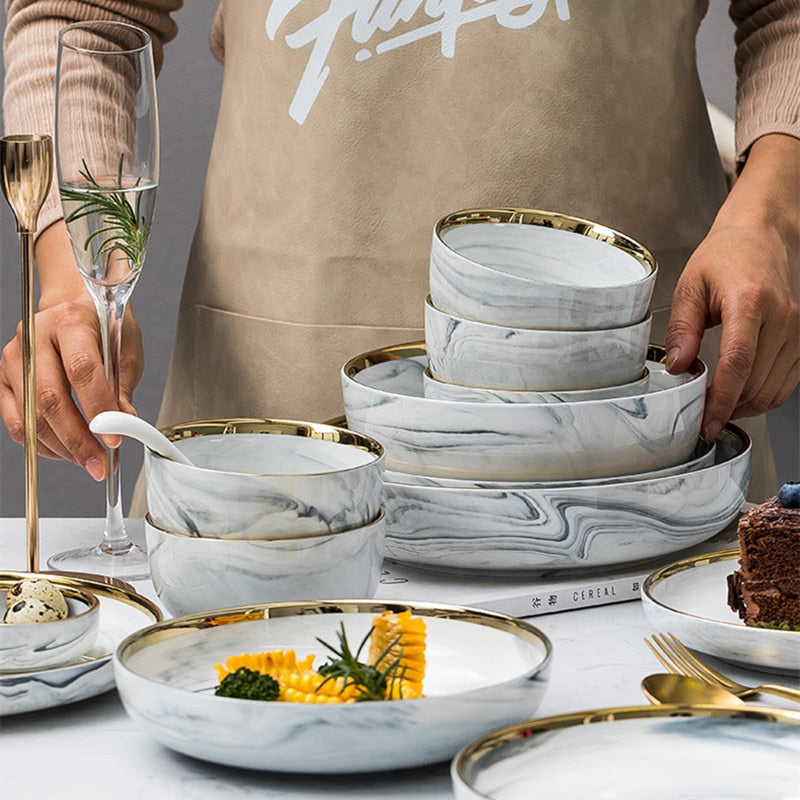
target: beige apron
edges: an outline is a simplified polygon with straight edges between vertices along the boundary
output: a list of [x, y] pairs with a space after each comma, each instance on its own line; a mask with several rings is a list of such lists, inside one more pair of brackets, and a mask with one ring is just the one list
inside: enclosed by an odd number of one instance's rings
[[726, 189], [695, 65], [697, 0], [352, 0], [348, 3], [313, 0], [226, 0], [224, 8], [225, 70], [221, 102], [201, 214], [187, 272], [171, 369], [159, 421], [161, 425], [207, 417], [256, 416], [324, 420], [342, 412], [339, 368], [349, 357], [373, 348], [422, 338], [431, 230], [438, 217], [460, 208], [498, 204], [550, 209], [589, 218], [625, 232], [655, 251], [661, 270], [653, 301], [653, 341], [663, 342], [672, 290], [683, 265], [709, 228]]

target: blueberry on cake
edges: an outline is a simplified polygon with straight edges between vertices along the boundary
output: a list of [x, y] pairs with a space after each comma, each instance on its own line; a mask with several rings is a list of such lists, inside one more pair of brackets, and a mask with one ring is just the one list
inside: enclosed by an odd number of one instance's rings
[[787, 483], [782, 486], [777, 496], [743, 513], [738, 525], [739, 557], [739, 569], [727, 577], [728, 589], [728, 604], [748, 626], [800, 631], [800, 483]]

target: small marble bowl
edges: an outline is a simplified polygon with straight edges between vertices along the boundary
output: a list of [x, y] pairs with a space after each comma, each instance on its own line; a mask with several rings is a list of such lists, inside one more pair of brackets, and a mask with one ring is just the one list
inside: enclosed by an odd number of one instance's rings
[[438, 380], [431, 375], [429, 367], [423, 371], [423, 390], [425, 398], [464, 402], [495, 403], [562, 403], [624, 397], [645, 394], [649, 388], [650, 371], [646, 366], [641, 376], [634, 381], [614, 386], [568, 391], [544, 391], [495, 389], [465, 386]]
[[189, 422], [163, 429], [163, 433], [197, 466], [188, 466], [163, 457], [145, 447], [146, 482], [148, 510], [155, 523], [169, 530], [202, 537], [265, 539], [298, 537], [339, 532], [362, 526], [375, 520], [380, 511], [384, 460], [383, 446], [370, 437], [322, 423], [261, 419], [226, 419]]
[[290, 601], [311, 597], [322, 598], [372, 597], [377, 589], [384, 555], [385, 519], [382, 509], [377, 518], [364, 526], [341, 532], [290, 538], [260, 539], [220, 539], [200, 538], [165, 529], [147, 517], [145, 527], [151, 578], [160, 601], [174, 616], [242, 604]]
[[[59, 586], [67, 602], [68, 616], [61, 620], [37, 623], [19, 624], [0, 624], [0, 672], [15, 672], [33, 669], [41, 669], [62, 665], [79, 657], [92, 648], [98, 634], [100, 617], [98, 598], [92, 594], [71, 587]], [[0, 584], [0, 608], [5, 609], [5, 595], [14, 583], [3, 580]]]
[[443, 217], [434, 227], [430, 259], [430, 293], [436, 308], [466, 318], [506, 326], [570, 330], [602, 329], [640, 323], [646, 316], [654, 286], [657, 269], [655, 259], [647, 249], [625, 235], [597, 223], [549, 211], [508, 208], [483, 208], [460, 211]]
[[427, 361], [424, 343], [410, 343], [361, 354], [348, 361], [342, 369], [343, 398], [348, 426], [382, 442], [386, 449], [386, 469], [429, 476], [508, 481], [566, 481], [611, 477], [660, 469], [689, 461], [699, 436], [705, 397], [707, 368], [697, 360], [686, 374], [672, 376], [658, 361], [664, 357], [664, 348], [650, 347], [650, 386], [647, 392], [627, 397], [555, 404], [483, 403], [436, 400], [424, 397], [422, 377]]
[[431, 375], [439, 381], [466, 386], [490, 389], [549, 391], [583, 390], [610, 387], [634, 381], [643, 374], [650, 336], [651, 316], [631, 325], [600, 330], [543, 330], [495, 325], [463, 318], [437, 309], [428, 297], [425, 306], [425, 337]]

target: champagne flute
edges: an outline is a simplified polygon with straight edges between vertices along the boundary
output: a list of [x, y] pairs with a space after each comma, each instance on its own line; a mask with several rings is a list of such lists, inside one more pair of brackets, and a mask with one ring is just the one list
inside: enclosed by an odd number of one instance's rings
[[[75, 259], [98, 312], [105, 377], [119, 399], [119, 364], [123, 318], [126, 306], [141, 271], [154, 212], [159, 170], [159, 132], [152, 45], [148, 32], [129, 24], [111, 21], [92, 21], [70, 24], [59, 32], [56, 98], [56, 160], [60, 196]], [[96, 572], [134, 581], [148, 576], [146, 553], [130, 540], [124, 523], [118, 448], [107, 448], [109, 466], [106, 484], [106, 516], [102, 541], [96, 546], [57, 554], [48, 560], [49, 567], [63, 571]]]

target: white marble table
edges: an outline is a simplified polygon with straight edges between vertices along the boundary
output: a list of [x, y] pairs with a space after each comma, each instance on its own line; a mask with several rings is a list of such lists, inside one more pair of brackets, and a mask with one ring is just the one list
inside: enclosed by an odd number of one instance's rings
[[[335, 800], [363, 798], [397, 800], [452, 799], [448, 764], [400, 772], [328, 777], [249, 772], [201, 762], [172, 752], [159, 745], [129, 719], [114, 690], [103, 695], [71, 705], [0, 719], [0, 798], [31, 800], [49, 795], [124, 800], [249, 798]], [[638, 685], [645, 674], [662, 670], [642, 640], [652, 632], [637, 600], [537, 617], [531, 621], [551, 639], [555, 651], [550, 685], [538, 715], [542, 716], [599, 708], [645, 704]], [[94, 542], [100, 537], [101, 521], [69, 518], [41, 520], [42, 563], [54, 551]], [[0, 519], [0, 567], [11, 570], [25, 570], [25, 520]], [[763, 683], [768, 676], [724, 666], [732, 676]], [[154, 599], [152, 587], [148, 581], [136, 583], [137, 591]], [[136, 539], [142, 536], [140, 521], [133, 521], [131, 531]], [[778, 700], [773, 704], [788, 707], [792, 705]]]

